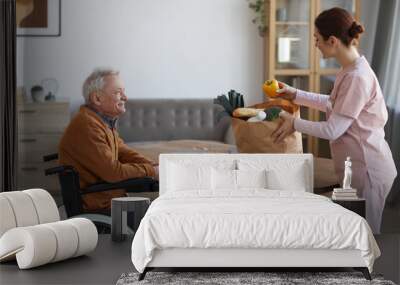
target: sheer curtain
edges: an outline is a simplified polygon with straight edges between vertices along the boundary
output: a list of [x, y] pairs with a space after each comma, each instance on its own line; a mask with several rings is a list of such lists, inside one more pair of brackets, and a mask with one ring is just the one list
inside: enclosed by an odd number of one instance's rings
[[392, 189], [390, 196], [388, 198], [388, 202], [400, 204], [400, 113], [400, 24], [400, 0], [387, 0], [380, 1], [380, 5], [377, 25], [378, 29], [375, 38], [375, 44], [372, 62], [372, 66], [378, 76], [389, 112], [389, 119], [385, 128], [387, 141], [389, 142], [396, 164], [399, 174]]
[[0, 191], [9, 191], [16, 190], [17, 151], [17, 134], [16, 111], [16, 99], [15, 95], [16, 81], [16, 39], [15, 0], [0, 0], [0, 147], [1, 151], [0, 156]]

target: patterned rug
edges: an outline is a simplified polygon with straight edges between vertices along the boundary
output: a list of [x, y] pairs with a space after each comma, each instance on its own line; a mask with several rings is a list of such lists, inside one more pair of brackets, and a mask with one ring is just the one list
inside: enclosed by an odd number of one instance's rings
[[354, 285], [363, 284], [396, 285], [392, 281], [384, 280], [382, 276], [378, 275], [372, 275], [373, 281], [366, 280], [361, 272], [148, 272], [144, 280], [138, 281], [139, 273], [134, 273], [122, 274], [116, 284], [119, 285], [134, 285], [138, 284], [142, 285], [151, 284], [164, 285], [162, 284], [181, 285], [189, 284], [238, 285], [256, 284], [279, 285], [315, 284], [334, 285]]

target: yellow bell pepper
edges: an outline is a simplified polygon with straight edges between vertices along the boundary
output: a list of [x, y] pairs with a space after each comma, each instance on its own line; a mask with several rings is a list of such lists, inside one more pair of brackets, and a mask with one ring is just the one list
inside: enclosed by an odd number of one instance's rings
[[263, 87], [262, 87], [265, 94], [269, 97], [274, 98], [280, 96], [278, 95], [280, 94], [275, 91], [279, 89], [279, 85], [277, 80], [273, 79], [272, 80], [268, 80], [264, 82]]

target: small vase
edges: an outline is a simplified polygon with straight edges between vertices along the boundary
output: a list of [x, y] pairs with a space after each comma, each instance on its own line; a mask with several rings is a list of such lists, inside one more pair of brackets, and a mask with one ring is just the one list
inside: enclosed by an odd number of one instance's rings
[[33, 102], [44, 102], [45, 96], [44, 91], [42, 86], [36, 85], [31, 88], [31, 94]]

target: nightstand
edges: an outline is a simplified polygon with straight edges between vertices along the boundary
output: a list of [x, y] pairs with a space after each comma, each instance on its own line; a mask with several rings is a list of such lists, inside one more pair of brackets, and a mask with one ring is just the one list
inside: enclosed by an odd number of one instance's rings
[[365, 218], [366, 206], [366, 200], [362, 198], [357, 198], [359, 199], [349, 200], [336, 200], [332, 199], [333, 202], [338, 204], [347, 209], [352, 211]]

